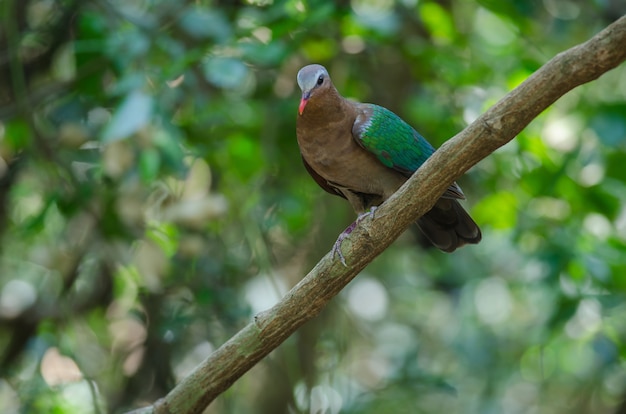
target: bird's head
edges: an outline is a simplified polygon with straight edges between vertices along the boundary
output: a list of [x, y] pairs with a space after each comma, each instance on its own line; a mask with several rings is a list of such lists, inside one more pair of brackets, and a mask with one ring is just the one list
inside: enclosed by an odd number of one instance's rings
[[299, 107], [299, 114], [302, 115], [309, 100], [332, 87], [330, 78], [327, 71], [323, 66], [317, 64], [314, 64], [303, 67], [297, 74], [297, 82], [302, 92], [302, 96]]

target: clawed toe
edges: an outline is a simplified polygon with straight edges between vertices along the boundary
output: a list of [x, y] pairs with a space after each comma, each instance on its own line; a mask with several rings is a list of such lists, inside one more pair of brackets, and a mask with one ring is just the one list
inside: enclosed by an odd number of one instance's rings
[[375, 213], [378, 208], [377, 206], [372, 206], [369, 211], [359, 214], [359, 216], [357, 218], [357, 222], [359, 223], [364, 219], [370, 215], [373, 220], [375, 217]]
[[359, 214], [356, 220], [341, 233], [334, 244], [332, 251], [332, 255], [333, 259], [338, 254], [341, 263], [347, 268], [347, 264], [345, 258], [341, 250], [341, 246], [344, 240], [352, 233], [359, 223], [367, 217], [371, 215], [372, 219], [376, 218], [375, 217], [375, 212], [378, 207], [373, 205], [370, 210], [366, 212]]
[[334, 244], [332, 251], [332, 255], [333, 259], [337, 254], [341, 262], [347, 268], [347, 264], [343, 255], [341, 251], [341, 247], [343, 240], [349, 236], [356, 227], [358, 223], [358, 219], [354, 222], [343, 231], [339, 236]]
[[341, 245], [345, 237], [343, 238], [340, 236], [335, 243], [332, 250], [332, 254], [333, 260], [337, 254], [339, 257], [340, 262], [345, 266], [343, 267], [347, 267], [347, 264], [344, 256], [341, 251]]

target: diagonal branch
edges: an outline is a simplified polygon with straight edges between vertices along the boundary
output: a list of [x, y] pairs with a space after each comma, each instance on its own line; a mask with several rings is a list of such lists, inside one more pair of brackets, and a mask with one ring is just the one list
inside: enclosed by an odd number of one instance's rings
[[626, 15], [589, 40], [557, 55], [464, 130], [447, 142], [386, 202], [378, 209], [374, 220], [366, 220], [359, 225], [344, 244], [344, 255], [350, 267], [345, 267], [329, 253], [274, 307], [255, 316], [254, 320], [212, 354], [166, 396], [152, 406], [136, 411], [173, 414], [201, 412], [223, 391], [291, 335], [304, 323], [318, 315], [324, 306], [348, 284], [360, 271], [388, 246], [412, 223], [431, 208], [437, 199], [451, 183], [478, 162], [511, 140], [546, 108], [571, 89], [597, 78], [626, 60]]

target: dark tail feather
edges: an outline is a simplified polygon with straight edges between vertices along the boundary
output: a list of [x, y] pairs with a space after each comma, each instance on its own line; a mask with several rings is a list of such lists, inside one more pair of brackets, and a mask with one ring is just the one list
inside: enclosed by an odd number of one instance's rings
[[479, 242], [482, 236], [479, 227], [462, 207], [456, 199], [440, 198], [432, 209], [417, 221], [417, 226], [429, 241], [436, 247], [445, 252], [452, 252], [458, 248], [466, 244], [475, 244]]

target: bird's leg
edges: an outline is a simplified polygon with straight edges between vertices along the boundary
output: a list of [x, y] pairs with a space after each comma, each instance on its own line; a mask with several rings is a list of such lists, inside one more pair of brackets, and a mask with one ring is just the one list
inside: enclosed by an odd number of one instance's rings
[[375, 212], [378, 207], [373, 205], [370, 210], [366, 212], [359, 214], [356, 220], [347, 227], [339, 236], [334, 244], [332, 251], [332, 255], [333, 259], [337, 254], [341, 262], [347, 268], [347, 264], [341, 250], [341, 246], [344, 240], [352, 233], [359, 223], [369, 216], [373, 219], [375, 218]]

